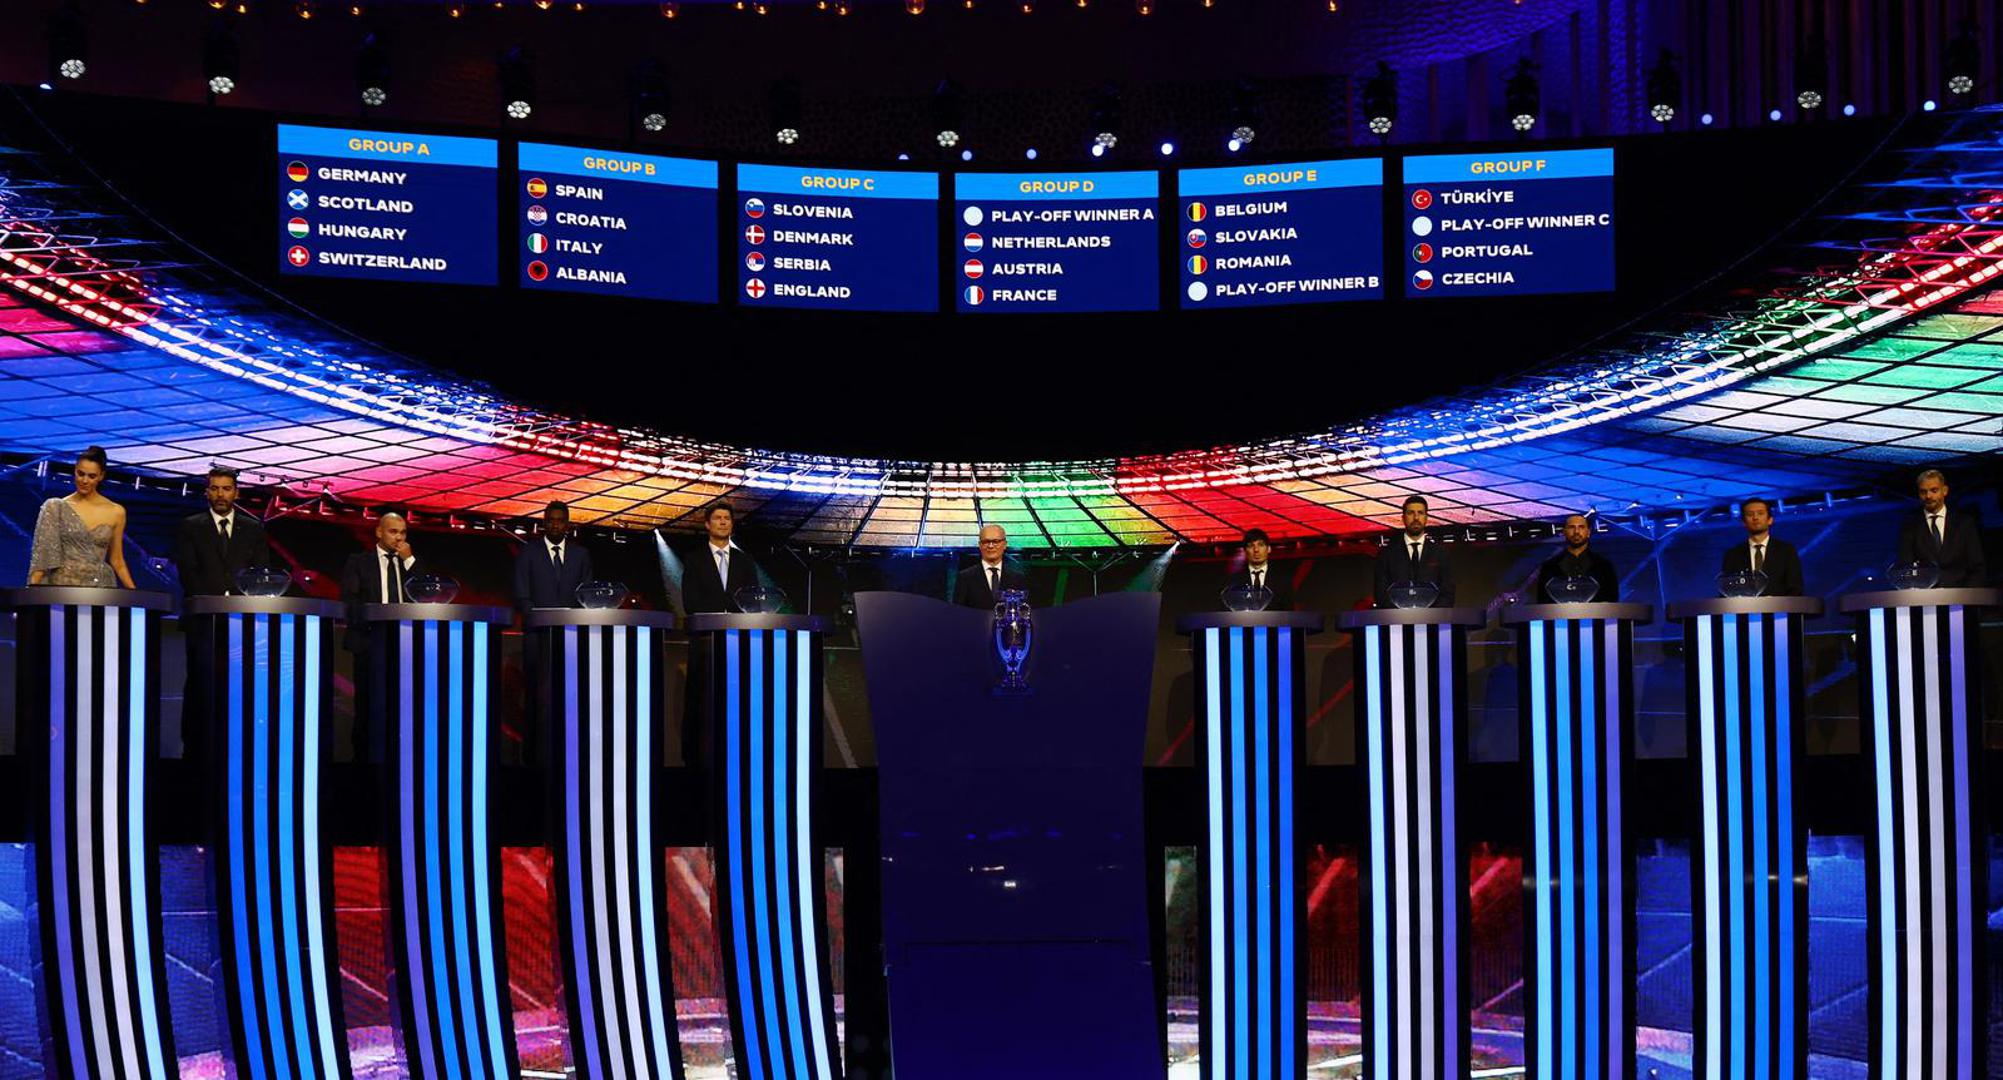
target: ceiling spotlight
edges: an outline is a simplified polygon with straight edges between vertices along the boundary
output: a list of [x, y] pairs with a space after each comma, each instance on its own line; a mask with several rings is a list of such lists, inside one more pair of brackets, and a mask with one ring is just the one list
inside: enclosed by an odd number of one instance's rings
[[962, 161], [971, 161], [975, 155], [971, 149], [962, 149], [960, 156]]
[[1028, 160], [1035, 160], [1038, 156], [1038, 152], [1036, 148], [1032, 147], [1026, 150], [1025, 155]]
[[1175, 145], [1172, 141], [1164, 140], [1159, 147], [1160, 154], [1165, 157], [1173, 155], [1176, 149]]
[[790, 146], [796, 144], [801, 136], [797, 128], [780, 128], [776, 134], [776, 139], [780, 144]]
[[802, 128], [803, 96], [801, 87], [797, 79], [789, 75], [774, 82], [769, 93], [770, 127], [776, 134], [776, 139], [781, 145], [792, 146], [800, 140]]
[[1651, 119], [1660, 124], [1667, 124], [1673, 121], [1675, 114], [1674, 106], [1664, 103], [1658, 103], [1650, 107], [1649, 114]]
[[679, 0], [664, 0], [659, 5], [659, 12], [664, 19], [677, 19], [680, 14], [680, 5]]
[[1515, 115], [1511, 119], [1511, 125], [1514, 130], [1520, 133], [1526, 133], [1534, 129], [1537, 121], [1536, 117], [1531, 114], [1524, 113]]
[[1782, 120], [1783, 116], [1782, 112], [1779, 108], [1775, 108], [1769, 111], [1768, 120], [1775, 122]]
[[640, 128], [650, 133], [657, 133], [665, 129], [669, 110], [669, 94], [665, 70], [657, 61], [648, 60], [636, 65], [629, 78], [630, 109], [629, 124], [636, 118]]
[[1227, 140], [1226, 145], [1228, 152], [1235, 153], [1241, 151], [1244, 145], [1242, 141], [1234, 137]]
[[1233, 129], [1231, 140], [1241, 145], [1248, 145], [1254, 141], [1256, 134], [1255, 129], [1248, 125], [1241, 125]]
[[656, 112], [657, 113], [649, 113], [642, 117], [642, 128], [651, 133], [657, 133], [665, 129], [668, 120], [664, 114]]
[[525, 120], [532, 114], [536, 99], [536, 82], [528, 61], [521, 48], [517, 46], [509, 50], [498, 63], [498, 75], [505, 115], [510, 119], [518, 121]]
[[445, 6], [448, 16], [455, 19], [463, 18], [467, 13], [469, 5], [463, 0], [453, 0]]
[[1842, 114], [1847, 117], [1856, 116], [1857, 109], [1854, 103], [1846, 103], [1842, 109]]
[[1095, 134], [1093, 142], [1099, 153], [1116, 148], [1118, 141], [1117, 135], [1109, 130]]
[[1397, 112], [1397, 85], [1396, 74], [1387, 63], [1379, 61], [1375, 72], [1363, 82], [1361, 95], [1368, 131], [1381, 139], [1387, 137], [1393, 128]]
[[1648, 71], [1646, 79], [1650, 118], [1659, 124], [1668, 125], [1676, 115], [1675, 103], [1681, 100], [1682, 94], [1680, 75], [1676, 67], [1674, 54], [1665, 48], [1660, 53], [1657, 63]]
[[960, 141], [961, 115], [959, 90], [952, 80], [944, 79], [936, 84], [931, 101], [931, 120], [936, 142], [939, 147], [949, 149], [958, 145]]
[[1716, 119], [1712, 113], [1707, 112], [1700, 116], [1700, 123], [1705, 126], [1711, 126]]
[[1975, 82], [1973, 77], [1965, 74], [1957, 74], [1949, 77], [1947, 84], [1949, 91], [1956, 95], [1967, 95], [1973, 91]]
[[1921, 107], [1924, 112], [1934, 112], [1937, 108], [1937, 102], [1932, 99], [1928, 99], [1923, 102]]
[[205, 40], [203, 59], [203, 73], [206, 87], [212, 97], [227, 96], [237, 88], [240, 71], [240, 48], [235, 35], [225, 22], [219, 20], [213, 24]]
[[925, 0], [904, 0], [904, 7], [907, 13], [914, 16], [922, 14], [925, 9]]
[[1803, 89], [1797, 95], [1796, 101], [1799, 107], [1806, 110], [1816, 109], [1822, 105], [1824, 100], [1823, 96], [1819, 91]]
[[1095, 142], [1091, 147], [1091, 155], [1095, 158], [1103, 157], [1106, 151], [1106, 145]]
[[1950, 93], [1957, 96], [1966, 96], [1974, 91], [1980, 64], [1980, 52], [1973, 20], [1964, 18], [1959, 25], [1956, 35], [1947, 45], [1945, 58], [1946, 84]]
[[1827, 48], [1820, 36], [1805, 40], [1799, 51], [1795, 74], [1796, 103], [1802, 110], [1812, 110], [1820, 107], [1826, 99], [1829, 79], [1829, 68]]
[[51, 69], [62, 78], [75, 80], [86, 73], [88, 48], [84, 14], [77, 0], [68, 0], [49, 18], [47, 27]]
[[1152, 14], [1154, 9], [1154, 0], [1136, 0], [1136, 12], [1144, 17]]
[[316, 12], [313, 0], [296, 0], [294, 7], [294, 14], [302, 20], [309, 20], [313, 18]]
[[1118, 133], [1122, 125], [1123, 108], [1120, 90], [1116, 84], [1108, 83], [1101, 87], [1095, 98], [1091, 115], [1092, 149], [1094, 156], [1102, 156], [1116, 147], [1118, 143]]
[[1505, 107], [1511, 118], [1511, 127], [1520, 134], [1526, 134], [1536, 126], [1541, 100], [1535, 64], [1529, 57], [1523, 57], [1505, 81], [1504, 91]]
[[367, 107], [379, 107], [385, 104], [388, 95], [389, 67], [386, 51], [375, 33], [370, 33], [364, 39], [356, 59], [356, 78], [361, 99]]
[[957, 146], [960, 140], [959, 134], [955, 131], [949, 129], [939, 131], [936, 136], [936, 141], [941, 148], [951, 148]]
[[1372, 134], [1381, 137], [1386, 136], [1393, 130], [1394, 120], [1391, 116], [1374, 116], [1367, 121], [1367, 128]]
[[386, 90], [378, 86], [370, 86], [362, 89], [360, 97], [364, 105], [371, 107], [380, 107], [386, 103], [387, 97]]

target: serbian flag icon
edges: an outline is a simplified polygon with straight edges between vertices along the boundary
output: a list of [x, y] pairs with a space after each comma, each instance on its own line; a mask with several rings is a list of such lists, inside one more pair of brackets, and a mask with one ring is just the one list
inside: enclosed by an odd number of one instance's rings
[[304, 268], [311, 260], [310, 252], [305, 246], [295, 245], [287, 250], [287, 259], [291, 266]]
[[527, 193], [533, 198], [541, 199], [548, 194], [548, 183], [540, 177], [528, 179], [526, 186]]
[[1209, 260], [1203, 255], [1193, 255], [1188, 260], [1188, 269], [1191, 274], [1199, 276], [1207, 272], [1209, 268]]
[[976, 232], [967, 232], [963, 238], [963, 248], [970, 253], [977, 253], [983, 250], [985, 242], [983, 236]]
[[287, 226], [290, 236], [296, 239], [303, 239], [309, 234], [310, 228], [308, 223], [304, 218], [294, 217], [289, 220]]
[[1199, 202], [1192, 202], [1189, 206], [1187, 211], [1190, 222], [1200, 222], [1208, 218], [1208, 210], [1206, 204]]
[[527, 240], [528, 249], [532, 252], [539, 254], [547, 252], [549, 248], [549, 240], [545, 234], [537, 232], [530, 234]]
[[986, 300], [986, 292], [981, 286], [968, 286], [964, 292], [965, 302], [971, 306], [979, 306]]
[[967, 259], [963, 265], [963, 273], [970, 279], [980, 279], [984, 273], [984, 265], [982, 261], [977, 259]]
[[753, 272], [760, 272], [765, 268], [766, 258], [762, 251], [753, 251], [748, 253], [745, 260], [746, 268]]
[[309, 170], [304, 162], [295, 160], [289, 163], [287, 167], [287, 177], [293, 183], [304, 183], [310, 176]]
[[549, 275], [549, 268], [545, 262], [538, 260], [533, 260], [527, 264], [526, 269], [527, 276], [533, 281], [538, 282], [544, 281]]

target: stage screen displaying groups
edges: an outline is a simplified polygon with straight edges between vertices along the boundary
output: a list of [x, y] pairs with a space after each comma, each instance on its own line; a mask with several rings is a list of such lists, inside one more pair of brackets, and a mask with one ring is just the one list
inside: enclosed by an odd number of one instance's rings
[[718, 165], [712, 162], [523, 142], [517, 156], [519, 284], [529, 289], [556, 289], [648, 298], [713, 303], [717, 298], [717, 229]]
[[291, 274], [464, 284], [496, 284], [498, 270], [495, 227], [497, 167], [497, 142], [485, 139], [281, 125], [278, 129], [280, 271]]
[[1156, 310], [1159, 304], [1158, 235], [1159, 173], [1129, 172], [960, 174], [955, 180], [954, 224], [961, 231], [957, 309], [963, 312], [1060, 312]]
[[892, 312], [936, 311], [938, 306], [937, 248], [938, 176], [934, 173], [803, 168], [745, 164], [737, 167], [739, 304]]
[[1381, 158], [1182, 170], [1178, 175], [1179, 219], [1179, 279], [1184, 309], [1376, 299], [1383, 297], [1383, 163]]
[[1609, 291], [1614, 288], [1614, 157], [1611, 148], [1407, 157], [1404, 162], [1403, 191], [1408, 296], [1425, 297]]

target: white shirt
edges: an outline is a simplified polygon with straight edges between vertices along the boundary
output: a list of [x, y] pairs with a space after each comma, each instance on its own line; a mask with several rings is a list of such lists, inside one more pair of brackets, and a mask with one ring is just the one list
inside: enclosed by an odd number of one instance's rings
[[1419, 537], [1415, 538], [1408, 534], [1402, 534], [1401, 538], [1409, 557], [1414, 564], [1418, 563], [1423, 552], [1423, 548], [1427, 541], [1426, 535], [1422, 533]]
[[1765, 539], [1759, 539], [1749, 540], [1748, 546], [1749, 560], [1748, 565], [1750, 569], [1763, 571], [1763, 548], [1770, 543], [1770, 536]]
[[[390, 566], [393, 555], [376, 544], [374, 549], [378, 559], [380, 594], [383, 603], [397, 602]], [[414, 563], [414, 557], [400, 560], [406, 574]], [[407, 594], [402, 600], [408, 601]]]
[[1270, 562], [1265, 564], [1253, 565], [1248, 563], [1247, 570], [1251, 583], [1256, 587], [1265, 587], [1265, 576], [1270, 570]]
[[553, 565], [560, 565], [565, 555], [565, 549], [566, 541], [552, 541], [545, 537], [545, 542], [548, 549], [550, 559]]
[[731, 545], [727, 542], [719, 548], [713, 541], [707, 545], [712, 563], [718, 570], [720, 584], [728, 588], [728, 569]]
[[1944, 504], [1940, 510], [1931, 512], [1923, 512], [1929, 533], [1936, 533], [1944, 544], [1946, 532], [1946, 508]]
[[233, 538], [236, 528], [234, 521], [234, 509], [227, 515], [217, 515], [211, 510], [212, 523], [219, 536], [224, 525], [228, 526], [230, 536]]

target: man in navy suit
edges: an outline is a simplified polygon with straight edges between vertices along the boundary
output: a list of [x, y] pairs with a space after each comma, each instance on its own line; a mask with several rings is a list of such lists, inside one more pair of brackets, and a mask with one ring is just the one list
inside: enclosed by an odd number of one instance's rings
[[1393, 607], [1390, 592], [1393, 585], [1411, 581], [1432, 583], [1439, 588], [1431, 607], [1452, 607], [1457, 595], [1449, 561], [1441, 545], [1428, 536], [1429, 506], [1424, 497], [1413, 495], [1406, 499], [1402, 507], [1402, 531], [1380, 550], [1375, 562], [1374, 587], [1374, 605], [1379, 608]]
[[686, 613], [734, 613], [739, 610], [734, 598], [737, 590], [758, 584], [757, 568], [752, 559], [731, 542], [734, 531], [734, 511], [728, 503], [719, 501], [710, 505], [703, 514], [707, 541], [694, 556], [686, 560], [682, 584], [683, 608]]
[[1005, 530], [998, 524], [985, 524], [978, 533], [980, 562], [961, 571], [956, 578], [953, 601], [956, 605], [992, 610], [999, 601], [1000, 592], [1012, 589], [1027, 590], [1027, 576], [1016, 566], [1007, 561], [1007, 539]]
[[1272, 546], [1269, 536], [1263, 529], [1253, 528], [1246, 531], [1242, 540], [1245, 562], [1242, 567], [1227, 574], [1219, 595], [1235, 586], [1263, 587], [1269, 591], [1271, 599], [1266, 610], [1285, 611], [1294, 609], [1294, 600], [1288, 579], [1290, 575], [1270, 562]]
[[[523, 547], [515, 563], [513, 593], [515, 608], [524, 615], [536, 608], [570, 608], [580, 606], [575, 594], [579, 585], [594, 579], [590, 553], [572, 534], [567, 504], [555, 500], [544, 509], [542, 535]], [[546, 676], [553, 636], [549, 631], [533, 630], [525, 632], [523, 670], [529, 708], [525, 710], [524, 756], [531, 759], [548, 754], [543, 742], [553, 728]]]
[[1721, 572], [1757, 571], [1768, 578], [1763, 595], [1779, 597], [1803, 596], [1805, 592], [1803, 568], [1798, 551], [1792, 544], [1771, 534], [1772, 504], [1765, 498], [1754, 497], [1743, 500], [1741, 516], [1746, 533], [1746, 540], [1726, 548], [1722, 555]]
[[1981, 521], [1965, 506], [1949, 514], [1947, 503], [1949, 488], [1940, 470], [1928, 469], [1917, 477], [1917, 494], [1921, 505], [1919, 514], [1908, 516], [1902, 525], [1898, 543], [1898, 561], [1931, 563], [1940, 569], [1938, 587], [1986, 587], [1989, 582], [1981, 538]]

